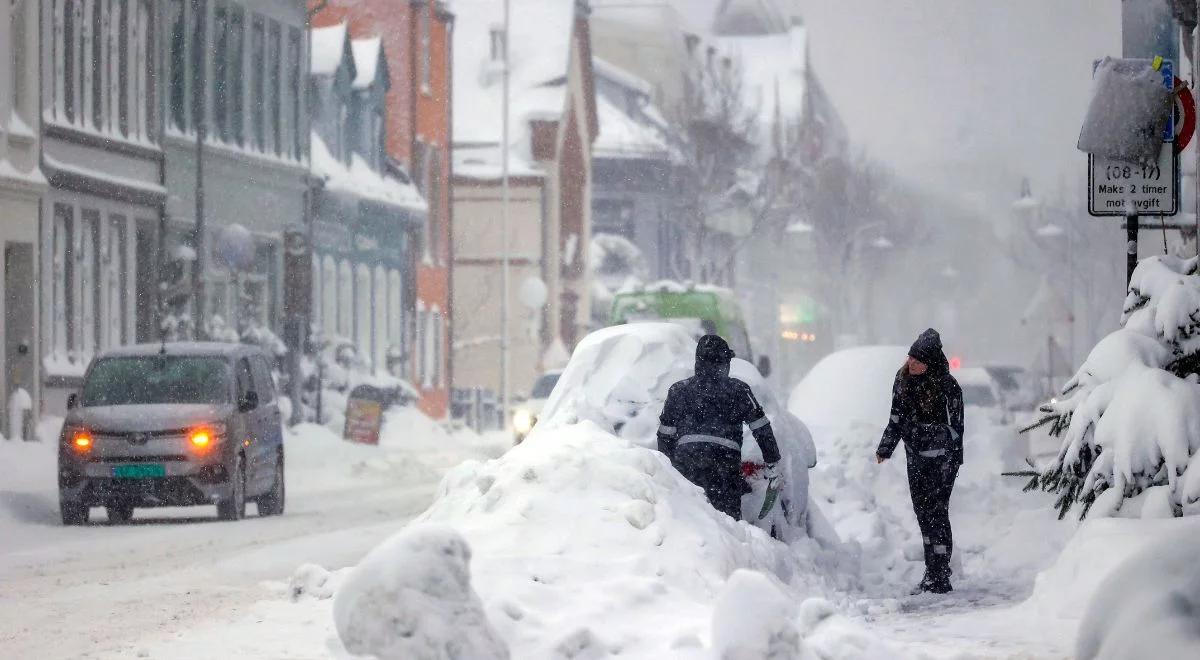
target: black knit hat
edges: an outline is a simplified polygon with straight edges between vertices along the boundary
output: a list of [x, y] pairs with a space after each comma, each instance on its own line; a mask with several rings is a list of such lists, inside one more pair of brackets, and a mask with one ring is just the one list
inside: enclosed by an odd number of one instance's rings
[[910, 348], [908, 355], [913, 358], [927, 365], [934, 366], [942, 365], [946, 363], [942, 344], [939, 333], [931, 328], [922, 332]]
[[696, 354], [696, 359], [700, 361], [719, 364], [728, 364], [735, 354], [726, 341], [718, 335], [710, 334], [700, 338], [698, 342]]

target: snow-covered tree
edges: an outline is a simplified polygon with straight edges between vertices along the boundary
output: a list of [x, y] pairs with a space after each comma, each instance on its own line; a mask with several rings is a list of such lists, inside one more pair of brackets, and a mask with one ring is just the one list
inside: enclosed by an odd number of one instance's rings
[[1129, 287], [1119, 329], [1102, 339], [1056, 398], [1040, 407], [1043, 417], [1028, 430], [1048, 433], [1062, 442], [1057, 457], [1037, 473], [1026, 489], [1038, 488], [1060, 494], [1056, 505], [1062, 517], [1077, 501], [1082, 507], [1081, 515], [1164, 517], [1200, 514], [1200, 348], [1200, 260], [1161, 256], [1144, 259], [1136, 269]]

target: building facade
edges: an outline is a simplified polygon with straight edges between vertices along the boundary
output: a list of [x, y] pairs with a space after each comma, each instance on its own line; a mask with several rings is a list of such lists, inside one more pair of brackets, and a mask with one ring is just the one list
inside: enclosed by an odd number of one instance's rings
[[325, 2], [310, 2], [315, 27], [346, 23], [352, 39], [380, 38], [388, 65], [389, 86], [386, 97], [385, 143], [387, 157], [399, 175], [412, 180], [426, 202], [426, 216], [414, 243], [417, 258], [411, 266], [412, 295], [406, 299], [411, 306], [405, 347], [407, 376], [420, 393], [419, 407], [434, 419], [444, 417], [448, 411], [451, 364], [450, 347], [453, 326], [450, 309], [450, 166], [450, 83], [453, 16], [445, 3], [438, 0], [404, 0], [396, 3], [383, 0], [329, 0]]
[[[157, 26], [162, 44], [157, 62], [162, 84], [163, 180], [170, 193], [165, 209], [162, 262], [164, 274], [183, 292], [191, 291], [191, 260], [201, 259], [204, 269], [203, 324], [198, 333], [189, 328], [199, 315], [188, 294], [167, 300], [167, 321], [183, 336], [226, 336], [266, 331], [281, 333], [283, 322], [283, 232], [305, 229], [309, 148], [309, 113], [305, 91], [308, 67], [306, 3], [284, 0], [167, 0]], [[236, 274], [216, 260], [213, 250], [224, 230], [234, 224], [248, 229], [254, 240], [254, 263]], [[200, 237], [195, 229], [200, 217], [206, 229]]]
[[356, 348], [364, 367], [375, 373], [407, 378], [412, 358], [405, 349], [412, 346], [416, 260], [421, 230], [425, 227], [426, 204], [404, 173], [392, 171], [386, 150], [387, 98], [390, 82], [388, 58], [379, 37], [351, 40], [345, 23], [311, 30], [313, 53], [309, 86], [312, 110], [313, 190], [312, 325], [322, 339], [334, 343], [350, 343]]
[[141, 0], [110, 1], [54, 0], [40, 3], [41, 71], [41, 169], [51, 186], [42, 198], [39, 251], [34, 260], [40, 275], [40, 346], [37, 350], [42, 369], [42, 411], [61, 414], [68, 393], [78, 387], [83, 371], [95, 353], [152, 333], [156, 287], [154, 256], [160, 221], [167, 196], [163, 181], [160, 96], [157, 92], [159, 11], [165, 4]]
[[4, 277], [0, 284], [0, 312], [5, 320], [0, 326], [0, 346], [4, 367], [0, 371], [0, 393], [5, 404], [0, 412], [0, 433], [12, 440], [16, 434], [27, 439], [32, 438], [22, 411], [28, 409], [36, 414], [40, 400], [41, 371], [39, 331], [39, 222], [41, 201], [48, 188], [40, 166], [39, 50], [41, 41], [39, 3], [31, 0], [0, 3], [0, 58], [0, 242]]
[[[588, 250], [591, 234], [592, 148], [598, 129], [586, 2], [543, 3], [533, 0], [511, 2], [510, 34], [504, 33], [502, 4], [481, 0], [466, 0], [455, 4], [453, 91], [454, 144], [453, 213], [455, 221], [453, 307], [458, 310], [454, 349], [455, 387], [500, 390], [502, 381], [500, 327], [504, 253], [510, 256], [509, 288], [510, 392], [528, 391], [540, 370], [561, 366], [578, 340], [591, 328]], [[506, 45], [510, 58], [511, 99], [509, 117], [509, 233], [503, 233], [502, 100], [501, 85]], [[544, 305], [523, 308], [521, 291], [546, 291]]]

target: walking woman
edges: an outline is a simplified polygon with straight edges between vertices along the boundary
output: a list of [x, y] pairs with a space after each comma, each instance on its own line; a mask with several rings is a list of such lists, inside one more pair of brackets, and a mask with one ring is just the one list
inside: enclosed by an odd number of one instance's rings
[[914, 592], [946, 593], [952, 591], [950, 562], [953, 546], [949, 514], [949, 503], [955, 479], [963, 460], [963, 443], [964, 423], [962, 390], [950, 372], [939, 335], [935, 329], [928, 329], [919, 336], [910, 349], [906, 363], [897, 374], [894, 384], [890, 419], [876, 452], [876, 460], [880, 463], [890, 458], [899, 442], [904, 441], [909, 486], [913, 507], [922, 535], [926, 568], [925, 576]]

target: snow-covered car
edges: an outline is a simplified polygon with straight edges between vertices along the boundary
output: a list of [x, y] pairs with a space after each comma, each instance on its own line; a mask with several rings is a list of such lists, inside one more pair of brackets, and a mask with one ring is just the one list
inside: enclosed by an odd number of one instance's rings
[[58, 478], [62, 522], [68, 526], [87, 523], [91, 506], [105, 506], [110, 524], [128, 521], [136, 507], [182, 506], [215, 504], [220, 518], [234, 521], [244, 516], [247, 500], [257, 501], [259, 515], [281, 515], [285, 500], [283, 435], [279, 405], [267, 358], [259, 348], [241, 344], [183, 343], [131, 346], [106, 352], [93, 359], [85, 374], [81, 393], [71, 395], [59, 442]]
[[514, 444], [518, 444], [523, 441], [536, 424], [543, 409], [562, 373], [561, 369], [544, 372], [535, 382], [528, 398], [514, 406], [511, 419], [514, 436]]
[[952, 374], [962, 389], [964, 406], [968, 415], [984, 415], [988, 421], [995, 424], [1008, 423], [1012, 417], [1005, 403], [1005, 398], [1000, 385], [988, 369], [980, 367], [963, 367], [953, 371]]
[[[685, 328], [672, 323], [650, 322], [609, 327], [592, 333], [578, 345], [545, 406], [534, 435], [586, 421], [635, 444], [655, 448], [658, 419], [671, 384], [694, 375], [696, 342]], [[808, 470], [816, 464], [816, 453], [808, 428], [781, 405], [778, 398], [753, 364], [737, 358], [732, 361], [730, 375], [750, 385], [771, 422], [781, 453], [785, 487], [773, 512], [762, 520], [757, 520], [767, 485], [762, 479], [748, 478], [752, 491], [743, 498], [743, 517], [787, 540], [808, 532]], [[749, 473], [762, 462], [761, 452], [750, 431], [744, 428], [743, 463]]]

